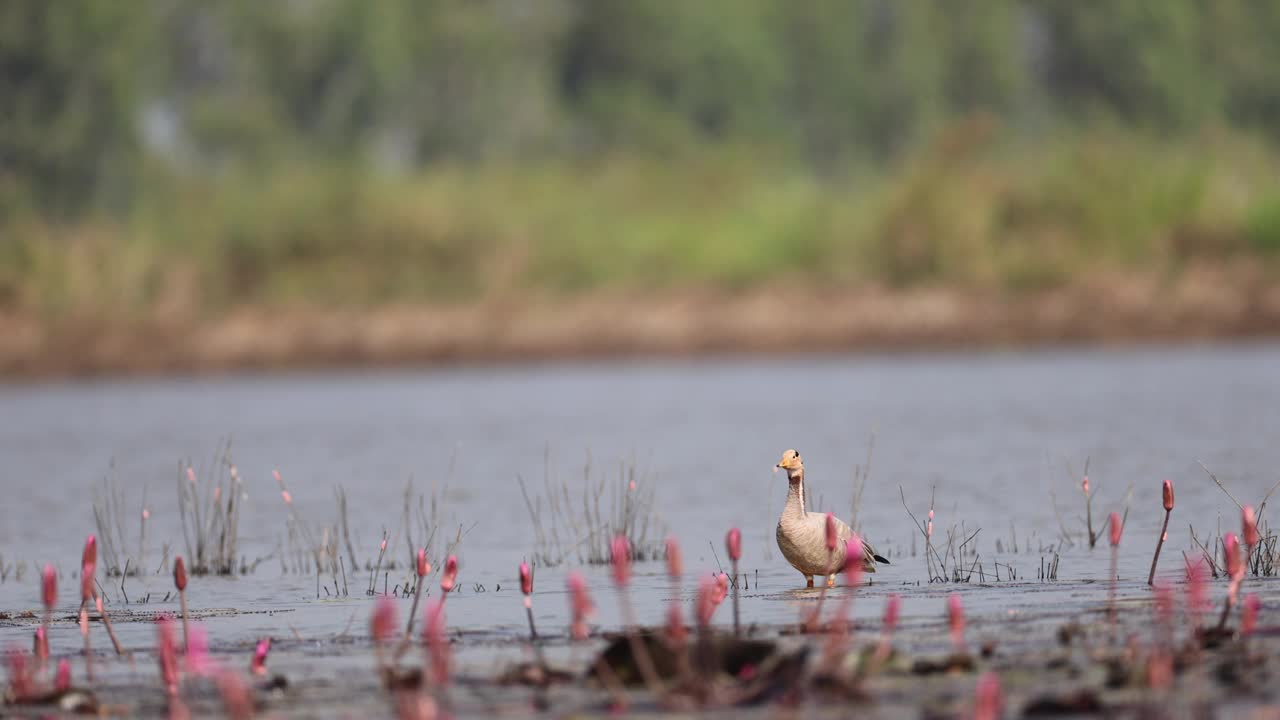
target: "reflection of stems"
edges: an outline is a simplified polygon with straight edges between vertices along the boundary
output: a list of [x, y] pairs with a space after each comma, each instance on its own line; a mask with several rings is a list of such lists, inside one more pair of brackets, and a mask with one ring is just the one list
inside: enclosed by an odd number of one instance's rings
[[1171, 510], [1166, 510], [1161, 532], [1157, 543], [1150, 570], [1148, 582], [1148, 586], [1153, 586], [1154, 575], [1156, 571], [1157, 564], [1161, 549], [1166, 536]]

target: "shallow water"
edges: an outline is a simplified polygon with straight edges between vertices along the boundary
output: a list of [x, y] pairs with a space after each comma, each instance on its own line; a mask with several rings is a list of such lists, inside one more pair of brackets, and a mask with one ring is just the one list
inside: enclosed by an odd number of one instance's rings
[[[1145, 577], [1161, 519], [1160, 482], [1172, 478], [1178, 495], [1160, 575], [1178, 581], [1190, 522], [1204, 538], [1238, 525], [1236, 507], [1196, 464], [1208, 464], [1242, 502], [1257, 502], [1280, 476], [1280, 345], [1238, 345], [1173, 348], [649, 362], [373, 373], [365, 372], [0, 386], [0, 553], [10, 572], [0, 587], [0, 612], [16, 613], [39, 605], [35, 567], [50, 561], [62, 568], [64, 614], [73, 612], [73, 572], [84, 536], [93, 531], [92, 494], [112, 472], [124, 495], [126, 551], [137, 560], [138, 520], [144, 489], [151, 514], [144, 576], [110, 580], [107, 596], [120, 611], [176, 612], [169, 576], [158, 570], [164, 544], [185, 555], [175, 504], [179, 462], [190, 458], [201, 473], [211, 473], [221, 439], [232, 437], [232, 456], [247, 486], [240, 542], [243, 556], [270, 558], [246, 578], [194, 578], [189, 589], [192, 609], [273, 611], [269, 614], [220, 614], [200, 620], [215, 647], [245, 647], [261, 634], [308, 640], [367, 635], [369, 573], [346, 568], [349, 596], [331, 600], [332, 577], [318, 599], [314, 574], [283, 574], [278, 549], [286, 544], [286, 510], [270, 471], [281, 470], [300, 516], [316, 529], [337, 519], [333, 488], [346, 487], [353, 543], [361, 565], [372, 559], [385, 528], [394, 558], [408, 556], [399, 528], [405, 483], [412, 477], [416, 494], [440, 493], [440, 537], [467, 529], [458, 551], [463, 589], [449, 600], [450, 626], [503, 640], [525, 628], [514, 568], [534, 551], [535, 532], [515, 479], [520, 474], [540, 493], [547, 452], [553, 476], [579, 494], [588, 455], [595, 475], [617, 486], [620, 469], [633, 461], [642, 493], [652, 489], [660, 523], [649, 537], [678, 536], [690, 573], [711, 573], [724, 561], [723, 533], [735, 524], [744, 531], [744, 623], [790, 624], [816, 596], [778, 554], [773, 537], [787, 482], [770, 471], [784, 448], [797, 447], [805, 457], [811, 503], [849, 517], [854, 473], [875, 435], [870, 478], [861, 497], [861, 530], [892, 560], [860, 594], [854, 612], [872, 618], [887, 592], [901, 593], [908, 622], [936, 622], [948, 591], [960, 589], [974, 615], [994, 618], [1051, 608], [1066, 615], [1094, 609], [1105, 598], [1109, 551], [1083, 547], [1080, 473], [1088, 456], [1096, 524], [1134, 493], [1119, 557], [1122, 597], [1146, 598]], [[928, 586], [921, 541], [900, 502], [899, 486], [921, 519], [936, 486], [935, 538], [980, 530], [965, 566], [981, 565], [986, 584]], [[636, 568], [634, 595], [640, 621], [659, 622], [667, 599], [692, 596], [692, 580], [680, 591], [666, 579], [660, 562]], [[542, 628], [561, 633], [567, 619], [563, 574], [571, 565], [540, 569], [535, 611]], [[606, 628], [621, 620], [605, 568], [586, 568]], [[125, 645], [147, 648], [154, 640], [150, 623], [119, 623]], [[29, 645], [30, 624], [0, 622], [0, 645]], [[1038, 568], [1053, 547], [1062, 549], [1057, 583], [1038, 583]], [[54, 632], [54, 652], [74, 652], [79, 636]], [[391, 587], [404, 579], [403, 570], [385, 578]], [[1061, 523], [1076, 544], [1063, 546]], [[997, 560], [1002, 582], [989, 582]], [[1008, 565], [1021, 582], [1008, 584]]]

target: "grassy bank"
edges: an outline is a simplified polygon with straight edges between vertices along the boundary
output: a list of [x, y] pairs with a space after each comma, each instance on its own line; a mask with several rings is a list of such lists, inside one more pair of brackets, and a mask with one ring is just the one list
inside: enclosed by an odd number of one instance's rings
[[886, 172], [819, 176], [755, 149], [730, 147], [664, 156], [606, 155], [586, 161], [440, 167], [412, 175], [375, 174], [358, 167], [316, 163], [231, 168], [199, 177], [152, 169], [141, 200], [126, 213], [63, 225], [21, 215], [6, 220], [0, 259], [0, 313], [39, 329], [174, 327], [207, 323], [256, 309], [276, 313], [358, 313], [376, 308], [434, 308], [458, 314], [470, 308], [565, 307], [606, 296], [625, 308], [692, 298], [743, 298], [795, 287], [841, 295], [939, 292], [1003, 302], [1086, 288], [1098, 278], [1140, 277], [1176, 285], [1190, 267], [1219, 269], [1225, 279], [1245, 272], [1253, 285], [1268, 286], [1280, 265], [1280, 152], [1260, 141], [1231, 133], [1174, 143], [1130, 134], [1097, 132], [1029, 145], [1004, 136], [992, 120], [980, 116], [950, 126], [914, 155]]

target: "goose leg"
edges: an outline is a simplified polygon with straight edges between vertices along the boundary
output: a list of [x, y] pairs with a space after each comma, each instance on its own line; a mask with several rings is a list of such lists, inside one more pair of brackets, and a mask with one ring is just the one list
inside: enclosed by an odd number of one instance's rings
[[814, 581], [813, 576], [809, 575], [805, 576], [807, 583], [806, 588], [814, 588]]

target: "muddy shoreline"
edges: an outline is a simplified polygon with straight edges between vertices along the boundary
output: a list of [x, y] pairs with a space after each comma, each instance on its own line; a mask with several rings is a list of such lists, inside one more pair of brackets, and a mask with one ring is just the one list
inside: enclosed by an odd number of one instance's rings
[[200, 320], [184, 315], [126, 320], [116, 316], [42, 319], [29, 314], [0, 312], [0, 377], [13, 378], [206, 373], [304, 368], [433, 366], [450, 364], [639, 357], [680, 357], [725, 353], [754, 354], [990, 347], [1027, 347], [1082, 343], [1114, 344], [1280, 337], [1280, 288], [1247, 267], [1228, 272], [1220, 269], [1184, 270], [1175, 278], [1153, 274], [1097, 275], [1065, 288], [1016, 295], [959, 288], [888, 289], [815, 289], [798, 284], [743, 293], [667, 292], [659, 296], [614, 294], [558, 300], [509, 297], [467, 305], [396, 305], [357, 309], [246, 306]]

